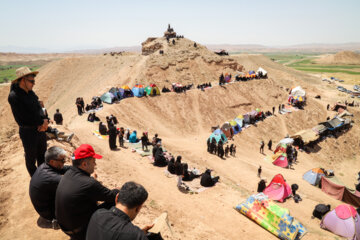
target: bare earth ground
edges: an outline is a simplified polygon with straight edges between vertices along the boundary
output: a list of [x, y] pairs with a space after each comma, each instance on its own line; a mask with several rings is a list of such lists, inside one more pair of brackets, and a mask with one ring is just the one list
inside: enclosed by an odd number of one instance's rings
[[[116, 115], [121, 125], [141, 132], [148, 130], [151, 138], [156, 131], [162, 139], [165, 148], [175, 155], [182, 154], [184, 162], [203, 171], [207, 168], [215, 169], [214, 174], [221, 176], [220, 183], [214, 187], [193, 195], [181, 193], [177, 188], [175, 178], [169, 178], [164, 175], [164, 169], [153, 167], [147, 158], [143, 158], [129, 149], [123, 149], [115, 152], [109, 151], [108, 142], [92, 135], [91, 131], [97, 129], [98, 125], [86, 121], [86, 115], [77, 116], [74, 102], [77, 96], [83, 96], [85, 102], [89, 102], [92, 96], [99, 95], [111, 86], [132, 85], [136, 82], [147, 84], [155, 80], [162, 88], [161, 78], [153, 79], [148, 73], [155, 70], [145, 68], [148, 64], [149, 56], [132, 55], [123, 57], [97, 56], [63, 59], [46, 65], [39, 70], [35, 91], [44, 102], [51, 117], [57, 107], [64, 114], [65, 124], [63, 128], [76, 134], [73, 144], [63, 146], [70, 152], [81, 143], [88, 143], [93, 145], [96, 151], [103, 155], [105, 159], [97, 161], [98, 179], [109, 187], [120, 187], [124, 182], [133, 180], [144, 185], [149, 192], [149, 198], [144, 209], [135, 221], [140, 226], [150, 222], [163, 211], [167, 211], [174, 233], [173, 238], [167, 231], [165, 239], [276, 239], [273, 235], [233, 209], [239, 203], [255, 192], [259, 180], [256, 176], [256, 170], [260, 164], [263, 168], [263, 174], [269, 181], [276, 173], [282, 173], [289, 184], [297, 182], [302, 200], [298, 205], [291, 199], [278, 205], [289, 208], [291, 215], [295, 217], [307, 228], [308, 232], [303, 239], [335, 239], [335, 235], [320, 228], [318, 219], [311, 219], [313, 207], [319, 203], [329, 203], [334, 207], [341, 203], [301, 179], [302, 175], [309, 169], [320, 166], [332, 169], [344, 183], [353, 188], [359, 168], [358, 150], [359, 146], [359, 109], [349, 109], [355, 116], [354, 126], [350, 131], [336, 139], [331, 138], [320, 143], [318, 152], [309, 154], [299, 152], [299, 161], [294, 170], [279, 168], [264, 160], [264, 155], [258, 153], [260, 140], [277, 142], [287, 134], [291, 134], [303, 129], [312, 127], [334, 113], [326, 112], [326, 105], [338, 99], [337, 92], [316, 78], [275, 63], [261, 55], [241, 55], [234, 58], [248, 70], [261, 66], [269, 72], [270, 79], [228, 84], [224, 88], [216, 87], [204, 92], [192, 90], [184, 94], [167, 93], [155, 98], [135, 98], [123, 100], [119, 104], [107, 105], [98, 114], [103, 121], [108, 114]], [[0, 91], [0, 126], [0, 197], [0, 239], [69, 239], [60, 231], [42, 229], [36, 226], [37, 215], [31, 204], [28, 194], [29, 177], [24, 164], [23, 151], [15, 123], [7, 102], [9, 85], [1, 85]], [[211, 127], [232, 119], [238, 115], [259, 107], [265, 111], [287, 100], [287, 92], [285, 88], [300, 85], [308, 92], [308, 104], [304, 111], [299, 111], [286, 115], [277, 115], [267, 119], [235, 136], [234, 142], [237, 146], [237, 155], [223, 160], [207, 153], [206, 142]], [[211, 73], [210, 79], [215, 79], [221, 71], [218, 65], [207, 63]], [[176, 79], [177, 71], [169, 68], [158, 74], [169, 74], [168, 79]], [[190, 69], [204, 63], [198, 58], [187, 61]], [[193, 78], [184, 82], [203, 83], [202, 79]], [[319, 94], [323, 97], [320, 101], [313, 97]], [[137, 78], [139, 72], [148, 77]], [[50, 145], [59, 143], [50, 141]]]

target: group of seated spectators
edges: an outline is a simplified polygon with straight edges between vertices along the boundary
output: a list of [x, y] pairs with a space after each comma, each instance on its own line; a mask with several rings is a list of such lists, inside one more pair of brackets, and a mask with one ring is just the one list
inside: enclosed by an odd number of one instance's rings
[[209, 82], [210, 83], [206, 83], [198, 85], [197, 84], [197, 89], [199, 89], [203, 90], [205, 88], [212, 87], [211, 83]]
[[186, 93], [186, 91], [191, 89], [193, 86], [193, 84], [191, 84], [183, 86], [179, 86], [175, 84], [172, 85], [172, 90], [177, 93], [182, 93], [182, 92]]
[[175, 157], [169, 153], [163, 151], [161, 144], [161, 139], [158, 138], [157, 133], [153, 140], [153, 149], [152, 154], [154, 161], [153, 165], [159, 167], [167, 167], [167, 171], [171, 174], [177, 175], [177, 187], [180, 188], [184, 186], [186, 190], [190, 189], [182, 181], [192, 181], [193, 179], [201, 177], [200, 184], [205, 187], [209, 187], [214, 186], [219, 179], [219, 177], [211, 177], [211, 170], [206, 170], [202, 175], [198, 170], [194, 168], [195, 169], [190, 170], [187, 163], [181, 163], [182, 156], [177, 156], [175, 161]]
[[86, 111], [95, 110], [103, 107], [102, 100], [101, 101], [100, 97], [94, 97], [93, 96], [92, 101], [90, 105], [88, 103], [85, 108]]
[[91, 113], [89, 113], [87, 120], [87, 121], [92, 122], [96, 121], [100, 121], [99, 117], [96, 116], [95, 112]]
[[102, 155], [96, 154], [92, 146], [87, 144], [83, 144], [75, 150], [72, 156], [72, 166], [65, 166], [67, 155], [65, 150], [57, 146], [50, 147], [45, 154], [45, 162], [39, 166], [31, 179], [30, 183], [29, 192], [31, 201], [35, 209], [39, 213], [38, 225], [43, 228], [60, 229], [72, 239], [79, 240], [118, 239], [154, 239], [148, 231], [154, 225], [147, 225], [141, 229], [135, 226], [131, 223], [137, 216], [148, 197], [148, 193], [143, 186], [134, 182], [127, 182], [119, 189], [110, 189], [104, 186], [97, 180], [97, 176], [94, 171], [96, 164], [96, 159], [101, 159]]

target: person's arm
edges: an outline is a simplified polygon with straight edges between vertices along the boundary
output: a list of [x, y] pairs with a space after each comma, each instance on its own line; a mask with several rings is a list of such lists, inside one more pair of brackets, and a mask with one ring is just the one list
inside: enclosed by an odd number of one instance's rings
[[115, 205], [115, 199], [116, 195], [119, 191], [120, 190], [116, 189], [111, 190], [104, 186], [99, 182], [96, 180], [91, 178], [89, 181], [91, 181], [92, 186], [91, 187], [91, 196], [89, 197], [93, 198], [93, 200], [98, 201], [113, 202]]

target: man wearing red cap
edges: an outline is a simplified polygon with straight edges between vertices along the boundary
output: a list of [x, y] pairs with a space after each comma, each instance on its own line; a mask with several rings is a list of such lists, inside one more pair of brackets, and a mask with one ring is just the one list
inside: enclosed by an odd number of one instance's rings
[[[55, 211], [58, 222], [62, 230], [73, 239], [77, 239], [81, 240], [86, 238], [86, 234], [87, 226], [92, 215], [96, 210], [103, 207], [108, 208], [115, 205], [115, 198], [119, 190], [115, 189], [111, 190], [105, 187], [95, 179], [90, 176], [94, 171], [96, 164], [96, 159], [100, 159], [103, 157], [95, 153], [94, 149], [89, 144], [83, 144], [75, 150], [74, 157], [72, 162], [73, 166], [63, 176], [59, 184], [56, 192]], [[104, 201], [104, 203], [100, 205], [97, 204], [98, 201]]]

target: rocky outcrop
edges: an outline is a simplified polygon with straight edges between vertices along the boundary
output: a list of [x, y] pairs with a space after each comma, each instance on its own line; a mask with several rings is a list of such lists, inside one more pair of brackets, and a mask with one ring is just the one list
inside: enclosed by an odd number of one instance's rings
[[145, 42], [142, 43], [142, 55], [149, 55], [163, 48], [163, 46], [162, 44], [158, 42], [154, 42], [157, 38], [150, 37], [152, 38], [148, 38]]

